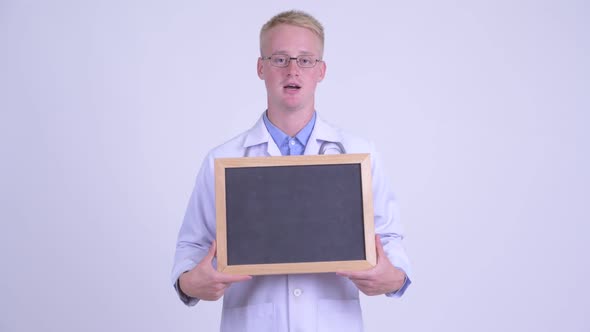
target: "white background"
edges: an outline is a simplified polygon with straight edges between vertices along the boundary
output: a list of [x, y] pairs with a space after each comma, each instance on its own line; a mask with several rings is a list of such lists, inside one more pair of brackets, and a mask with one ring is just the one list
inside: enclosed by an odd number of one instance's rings
[[28, 1], [0, 0], [0, 331], [217, 331], [221, 302], [208, 302], [186, 309], [176, 297], [169, 280], [177, 234], [199, 165], [208, 150], [252, 126], [265, 107], [265, 88], [255, 74], [259, 27], [275, 13], [296, 7], [314, 14], [326, 27], [327, 78], [318, 87], [317, 109], [326, 120], [378, 143], [399, 200], [415, 274], [412, 286], [403, 298], [362, 297], [366, 331], [590, 331], [590, 246], [587, 239], [590, 233], [590, 133], [590, 4], [586, 1], [372, 1], [355, 2], [279, 1]]

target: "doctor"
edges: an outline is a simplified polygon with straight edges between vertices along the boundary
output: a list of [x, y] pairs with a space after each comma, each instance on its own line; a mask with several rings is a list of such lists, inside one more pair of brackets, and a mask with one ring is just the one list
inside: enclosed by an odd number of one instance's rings
[[[188, 305], [194, 305], [200, 300], [213, 301], [223, 297], [221, 331], [280, 331], [362, 331], [363, 327], [359, 298], [359, 290], [368, 295], [401, 296], [410, 283], [410, 265], [402, 244], [402, 228], [398, 219], [394, 197], [385, 178], [381, 163], [373, 146], [366, 141], [349, 135], [323, 121], [315, 111], [314, 102], [316, 86], [326, 76], [326, 64], [323, 60], [324, 33], [321, 24], [314, 17], [299, 11], [288, 11], [276, 15], [262, 27], [260, 35], [261, 55], [257, 63], [257, 74], [265, 83], [267, 94], [267, 108], [254, 127], [211, 151], [203, 162], [179, 233], [172, 276], [172, 282], [182, 301]], [[340, 153], [371, 153], [377, 258], [377, 266], [366, 271], [312, 274], [260, 276], [240, 276], [224, 274], [215, 270], [215, 226], [214, 159], [222, 157], [295, 155], [301, 154]]]

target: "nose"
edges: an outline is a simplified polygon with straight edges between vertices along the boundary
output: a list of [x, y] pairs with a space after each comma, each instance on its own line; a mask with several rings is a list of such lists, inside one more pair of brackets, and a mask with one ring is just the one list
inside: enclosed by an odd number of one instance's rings
[[297, 60], [293, 58], [291, 58], [287, 68], [288, 72], [288, 75], [293, 76], [297, 76], [299, 75], [299, 71], [300, 69], [297, 63]]

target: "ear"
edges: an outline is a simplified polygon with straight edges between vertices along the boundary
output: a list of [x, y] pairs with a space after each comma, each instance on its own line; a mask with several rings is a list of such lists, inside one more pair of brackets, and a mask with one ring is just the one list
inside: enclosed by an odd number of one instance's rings
[[319, 64], [319, 74], [317, 82], [321, 82], [324, 78], [325, 77], [327, 68], [326, 63], [327, 62], [323, 61]]
[[262, 80], [264, 80], [263, 69], [263, 61], [261, 57], [259, 57], [257, 63], [257, 71], [258, 77]]

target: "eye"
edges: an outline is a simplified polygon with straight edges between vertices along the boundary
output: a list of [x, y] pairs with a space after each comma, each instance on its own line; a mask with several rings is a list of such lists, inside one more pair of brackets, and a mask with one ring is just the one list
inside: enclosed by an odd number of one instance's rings
[[277, 65], [284, 65], [287, 61], [287, 57], [284, 55], [273, 55], [271, 58], [272, 62]]
[[305, 56], [301, 57], [298, 58], [300, 64], [305, 66], [306, 65], [310, 65], [312, 62], [313, 61], [311, 57]]

